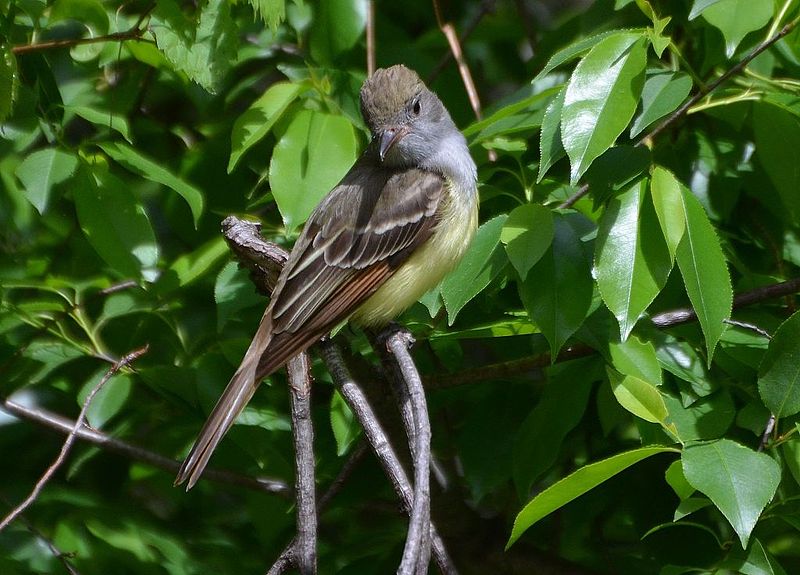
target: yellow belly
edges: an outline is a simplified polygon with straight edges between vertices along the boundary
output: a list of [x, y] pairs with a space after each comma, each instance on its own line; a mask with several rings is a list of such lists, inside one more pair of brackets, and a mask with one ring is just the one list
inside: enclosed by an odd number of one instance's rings
[[440, 219], [430, 238], [412, 254], [378, 290], [355, 311], [351, 318], [353, 322], [365, 327], [380, 327], [387, 324], [418, 300], [421, 296], [434, 287], [454, 268], [466, 251], [477, 229], [478, 217], [478, 209], [477, 200], [464, 197], [455, 198], [449, 189], [441, 207]]

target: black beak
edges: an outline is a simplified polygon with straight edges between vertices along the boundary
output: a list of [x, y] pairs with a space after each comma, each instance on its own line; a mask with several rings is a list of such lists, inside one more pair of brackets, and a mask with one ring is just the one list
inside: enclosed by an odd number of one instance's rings
[[384, 161], [385, 157], [388, 152], [402, 137], [406, 135], [407, 131], [404, 127], [397, 127], [395, 128], [388, 128], [380, 134], [379, 154], [381, 161]]

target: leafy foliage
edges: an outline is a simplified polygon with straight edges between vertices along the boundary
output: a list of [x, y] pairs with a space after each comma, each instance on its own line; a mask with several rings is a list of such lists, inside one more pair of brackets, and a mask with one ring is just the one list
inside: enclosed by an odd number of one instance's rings
[[[377, 64], [407, 63], [427, 79], [462, 128], [479, 168], [481, 228], [462, 264], [400, 319], [414, 331], [416, 360], [427, 379], [436, 457], [447, 485], [434, 488], [434, 519], [462, 573], [519, 573], [550, 568], [577, 573], [799, 573], [800, 490], [800, 328], [796, 292], [800, 291], [800, 99], [800, 4], [791, 0], [597, 0], [582, 8], [550, 2], [553, 12], [527, 10], [530, 3], [498, 3], [490, 14], [475, 0], [445, 6], [443, 17], [468, 34], [462, 47], [485, 108], [476, 121], [455, 65], [437, 66], [449, 50], [429, 4], [374, 3]], [[133, 3], [61, 0], [0, 2], [0, 397], [74, 419], [84, 398], [117, 359], [149, 343], [149, 352], [113, 378], [93, 401], [87, 420], [107, 434], [170, 458], [182, 458], [247, 346], [266, 302], [230, 257], [218, 224], [229, 213], [259, 218], [265, 235], [288, 248], [314, 205], [342, 176], [368, 141], [357, 100], [365, 76], [367, 4], [361, 1], [293, 2], [278, 0]], [[61, 573], [65, 567], [45, 542], [51, 542], [80, 573], [262, 573], [293, 535], [292, 503], [278, 496], [202, 480], [190, 495], [174, 488], [167, 472], [81, 442], [21, 520], [0, 533], [0, 573]], [[406, 529], [388, 484], [372, 461], [359, 465], [321, 516], [320, 573], [393, 573]], [[278, 373], [262, 388], [212, 460], [212, 467], [293, 481], [285, 377]], [[57, 452], [63, 438], [1, 414], [0, 452], [5, 462], [0, 498], [9, 505], [23, 499]], [[320, 364], [315, 364], [314, 410], [319, 491], [328, 487], [358, 442], [360, 429]], [[357, 329], [340, 332], [359, 380], [373, 383], [376, 358]]]

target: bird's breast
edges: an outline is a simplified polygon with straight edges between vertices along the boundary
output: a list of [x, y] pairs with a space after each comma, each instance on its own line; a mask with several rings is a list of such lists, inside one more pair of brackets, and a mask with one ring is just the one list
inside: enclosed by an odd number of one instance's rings
[[357, 324], [367, 327], [380, 327], [390, 322], [427, 292], [438, 284], [457, 264], [463, 256], [474, 236], [478, 221], [478, 209], [477, 194], [464, 191], [457, 192], [448, 184], [438, 210], [438, 221], [429, 239], [412, 253], [409, 257], [377, 291], [356, 310], [351, 319]]

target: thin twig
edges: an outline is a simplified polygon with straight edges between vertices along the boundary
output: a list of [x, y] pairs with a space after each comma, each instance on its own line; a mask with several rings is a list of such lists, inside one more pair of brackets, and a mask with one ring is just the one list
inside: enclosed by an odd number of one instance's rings
[[651, 142], [669, 126], [687, 113], [698, 102], [732, 77], [740, 72], [755, 58], [765, 50], [790, 33], [800, 22], [800, 17], [787, 24], [772, 37], [762, 42], [740, 61], [729, 69], [713, 82], [701, 87], [699, 91], [656, 127], [640, 139], [636, 145], [640, 145], [646, 142]]
[[317, 534], [317, 517], [315, 499], [315, 474], [313, 444], [314, 433], [311, 417], [311, 382], [308, 357], [307, 353], [301, 353], [289, 361], [287, 369], [289, 382], [292, 426], [294, 440], [296, 473], [295, 480], [297, 531], [296, 543], [294, 547], [294, 558], [301, 575], [312, 575], [316, 574], [317, 556], [316, 546]]
[[142, 36], [146, 30], [142, 28], [135, 27], [127, 31], [113, 33], [96, 37], [54, 40], [39, 43], [16, 46], [11, 48], [12, 53], [18, 55], [38, 51], [65, 48], [69, 48], [80, 45], [107, 42], [140, 41], [145, 41]]
[[[800, 292], [800, 278], [794, 278], [786, 281], [761, 287], [736, 295], [733, 300], [733, 309], [739, 308], [770, 299]], [[697, 320], [697, 314], [692, 308], [679, 308], [659, 313], [651, 317], [651, 321], [656, 327], [663, 328], [670, 327]]]
[[376, 68], [375, 37], [375, 0], [367, 0], [366, 38], [367, 73], [369, 77], [374, 73]]
[[[474, 16], [472, 20], [467, 24], [459, 37], [459, 42], [463, 45], [464, 43], [474, 31], [481, 20], [489, 13], [494, 12], [496, 0], [483, 0], [479, 10]], [[453, 57], [453, 51], [448, 51], [443, 56], [428, 76], [426, 81], [429, 85], [436, 79]], [[438, 8], [435, 4], [434, 8], [439, 14]]]
[[[77, 438], [119, 455], [143, 462], [174, 475], [180, 469], [180, 462], [115, 438], [84, 425], [75, 432]], [[204, 479], [264, 492], [288, 496], [292, 490], [286, 483], [271, 478], [261, 477], [254, 478], [216, 469], [208, 469], [204, 474]], [[76, 425], [74, 421], [41, 408], [30, 408], [6, 398], [0, 405], [3, 410], [20, 418], [68, 435]]]
[[758, 450], [759, 452], [763, 451], [766, 447], [769, 441], [770, 436], [773, 432], [775, 428], [776, 420], [776, 415], [770, 414], [759, 444]]
[[560, 209], [569, 209], [589, 192], [589, 184], [583, 184], [573, 195], [568, 198], [557, 207]]
[[[336, 346], [331, 341], [322, 341], [317, 345], [332, 376], [334, 384], [358, 419], [373, 450], [401, 501], [405, 512], [410, 514], [413, 504], [413, 492], [407, 476], [386, 434], [375, 415], [365, 395], [352, 378]], [[432, 522], [430, 526], [431, 545], [434, 558], [442, 575], [456, 575], [458, 572], [447, 552], [442, 539]]]
[[[548, 353], [472, 368], [449, 374], [425, 376], [425, 384], [427, 388], [445, 388], [484, 381], [518, 376], [534, 369], [547, 367], [552, 363], [565, 361], [594, 354], [596, 350], [584, 345], [577, 345], [562, 350], [554, 362]], [[800, 292], [800, 278], [795, 278], [786, 281], [757, 288], [736, 295], [733, 300], [733, 308], [737, 309], [768, 300], [782, 297]], [[663, 329], [698, 320], [693, 308], [680, 308], [659, 313], [651, 317], [651, 322], [657, 327]]]
[[[62, 564], [67, 572], [71, 575], [80, 575], [79, 571], [73, 566], [69, 560], [69, 554], [62, 552], [51, 539], [46, 536], [37, 528], [23, 515], [19, 515], [16, 520], [23, 524], [35, 537], [39, 539]], [[1, 499], [5, 502], [5, 498]]]
[[424, 390], [421, 379], [409, 351], [413, 339], [408, 331], [395, 329], [386, 339], [386, 346], [396, 366], [396, 372], [406, 389], [406, 394], [413, 418], [413, 427], [407, 429], [414, 465], [414, 497], [405, 549], [398, 573], [402, 575], [427, 574], [430, 558], [430, 451], [431, 431]]
[[[318, 517], [321, 513], [340, 490], [355, 468], [362, 461], [368, 450], [368, 445], [366, 441], [361, 440], [348, 458], [344, 465], [323, 495], [317, 501], [317, 515]], [[284, 549], [266, 575], [280, 575], [290, 568], [295, 565], [295, 557], [297, 542], [296, 536]]]
[[6, 527], [36, 500], [46, 484], [64, 462], [76, 439], [78, 431], [84, 424], [87, 411], [97, 393], [119, 370], [130, 364], [148, 351], [149, 345], [145, 346], [131, 352], [116, 362], [111, 367], [85, 398], [77, 419], [73, 427], [65, 441], [57, 458], [47, 469], [26, 499], [10, 512], [0, 523], [0, 532]]
[[727, 319], [722, 321], [723, 323], [736, 327], [752, 331], [760, 335], [769, 340], [772, 340], [772, 335], [767, 331], [759, 326], [750, 322], [746, 322], [738, 320]]

